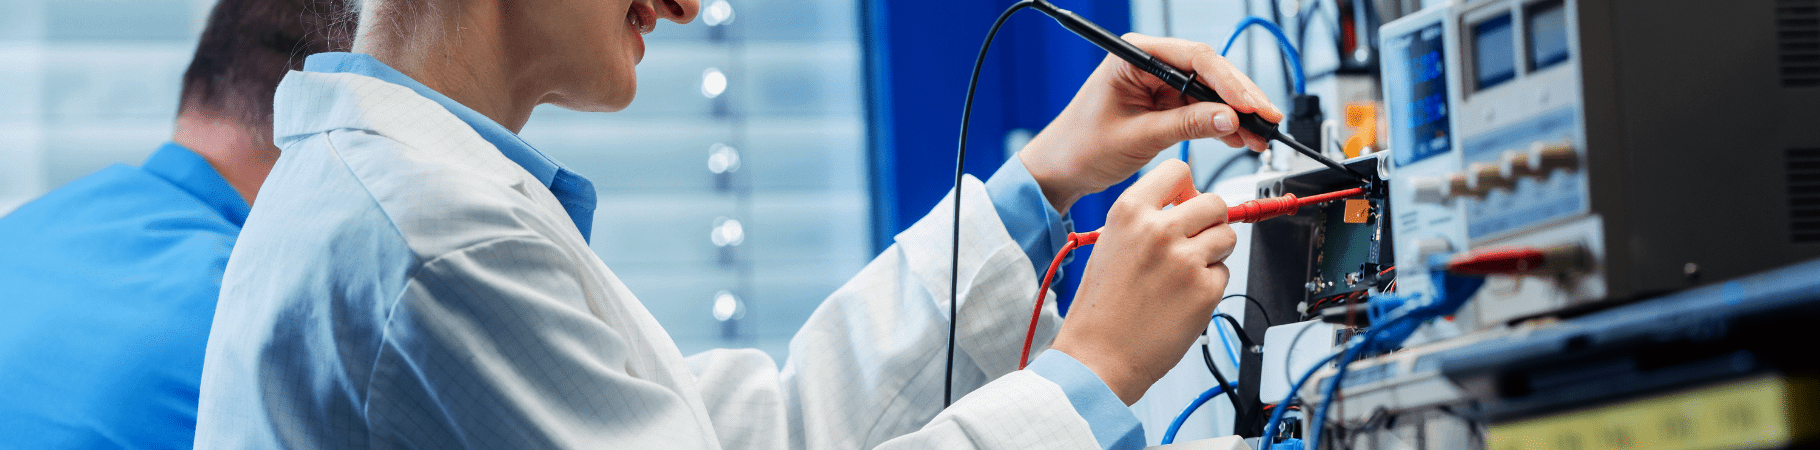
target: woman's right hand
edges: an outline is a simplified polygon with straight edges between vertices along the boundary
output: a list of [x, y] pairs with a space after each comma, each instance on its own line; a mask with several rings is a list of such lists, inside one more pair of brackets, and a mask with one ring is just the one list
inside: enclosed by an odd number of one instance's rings
[[1217, 195], [1196, 193], [1186, 163], [1168, 160], [1133, 184], [1113, 205], [1086, 269], [1074, 304], [1052, 346], [1074, 358], [1098, 375], [1128, 406], [1138, 400], [1147, 389], [1179, 361], [1206, 326], [1227, 284], [1229, 273], [1222, 261], [1232, 253], [1237, 238], [1227, 222], [1226, 204]]

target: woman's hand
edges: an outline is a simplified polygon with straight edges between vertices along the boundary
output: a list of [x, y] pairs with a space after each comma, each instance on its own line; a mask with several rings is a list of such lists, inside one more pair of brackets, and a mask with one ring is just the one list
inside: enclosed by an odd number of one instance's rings
[[1128, 405], [1138, 400], [1146, 390], [1178, 362], [1206, 326], [1225, 289], [1229, 273], [1222, 261], [1232, 253], [1237, 238], [1227, 222], [1226, 204], [1217, 195], [1196, 193], [1186, 163], [1168, 160], [1136, 182], [1113, 204], [1084, 275], [1074, 304], [1051, 348], [1067, 353], [1095, 373]]
[[1200, 102], [1190, 98], [1184, 103], [1180, 92], [1123, 60], [1109, 55], [1089, 78], [1063, 112], [1017, 154], [1057, 211], [1064, 213], [1080, 197], [1103, 190], [1131, 176], [1163, 150], [1183, 140], [1217, 137], [1235, 148], [1243, 146], [1261, 152], [1267, 144], [1263, 138], [1238, 128], [1236, 112], [1258, 113], [1265, 119], [1278, 123], [1285, 117], [1249, 79], [1208, 45], [1182, 40], [1126, 34], [1124, 38], [1167, 64], [1199, 74], [1197, 80], [1212, 87], [1228, 104]]

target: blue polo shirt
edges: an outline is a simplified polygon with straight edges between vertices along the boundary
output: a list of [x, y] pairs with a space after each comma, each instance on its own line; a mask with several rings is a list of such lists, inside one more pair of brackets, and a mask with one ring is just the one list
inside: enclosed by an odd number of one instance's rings
[[188, 448], [192, 445], [203, 357], [226, 262], [249, 209], [243, 198], [201, 157], [181, 145], [166, 143], [138, 168], [116, 164], [60, 187], [0, 218], [0, 310], [0, 392], [0, 448]]

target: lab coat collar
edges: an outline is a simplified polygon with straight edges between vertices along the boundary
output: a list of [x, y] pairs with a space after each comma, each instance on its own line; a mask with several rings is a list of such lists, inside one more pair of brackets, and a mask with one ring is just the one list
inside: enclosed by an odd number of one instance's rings
[[[304, 72], [331, 74], [351, 74], [369, 77], [407, 88], [452, 114], [507, 158], [516, 163], [550, 189], [575, 224], [585, 240], [589, 239], [597, 197], [592, 182], [532, 147], [518, 136], [489, 118], [416, 81], [368, 55], [355, 53], [329, 52], [309, 56], [305, 61]], [[310, 134], [340, 128], [328, 122], [331, 118], [352, 117], [339, 114], [328, 114], [315, 118], [291, 117], [286, 122], [297, 127], [275, 133], [280, 137]], [[361, 115], [373, 113], [371, 109], [359, 109]], [[387, 113], [397, 114], [395, 110], [381, 109]]]

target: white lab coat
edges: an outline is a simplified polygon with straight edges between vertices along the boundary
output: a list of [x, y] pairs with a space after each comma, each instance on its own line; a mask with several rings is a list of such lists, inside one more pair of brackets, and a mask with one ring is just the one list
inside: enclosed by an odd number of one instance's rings
[[[953, 193], [818, 308], [794, 339], [782, 370], [760, 350], [717, 350], [685, 358], [658, 322], [591, 250], [549, 190], [445, 109], [404, 87], [361, 75], [291, 72], [278, 90], [276, 132], [283, 154], [263, 189], [230, 260], [205, 363], [196, 440], [197, 448], [649, 448], [654, 449], [1099, 448], [1092, 433], [1057, 384], [1016, 367], [1036, 282], [1030, 260], [1004, 229], [981, 183], [969, 177], [963, 189], [960, 316], [954, 407], [942, 410]], [[1059, 323], [1052, 307], [1046, 307], [1035, 345], [1046, 348]]]

